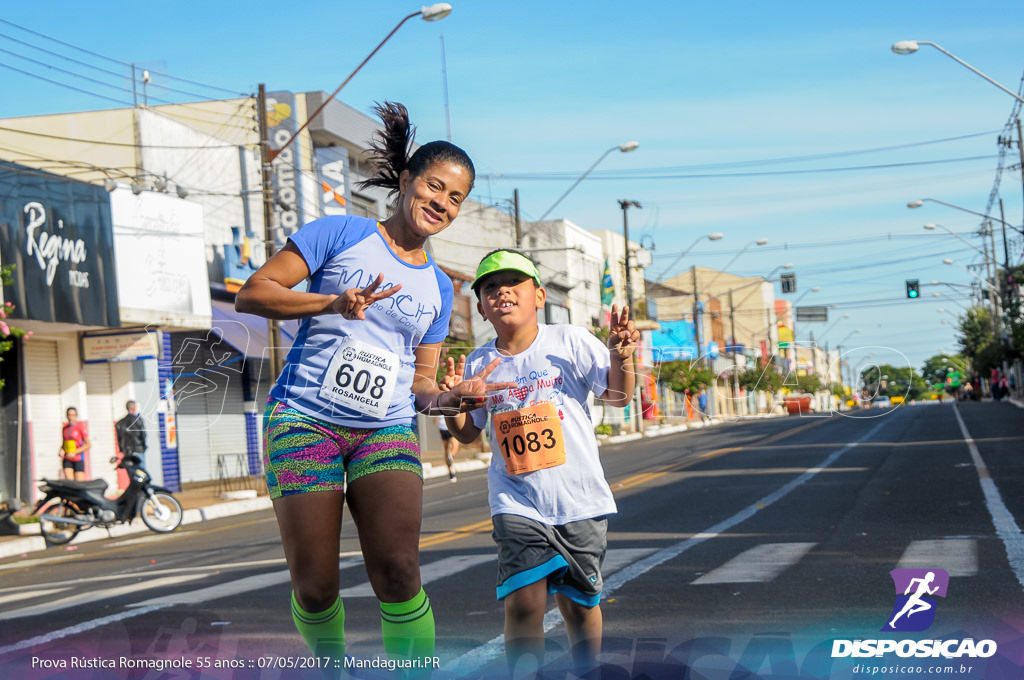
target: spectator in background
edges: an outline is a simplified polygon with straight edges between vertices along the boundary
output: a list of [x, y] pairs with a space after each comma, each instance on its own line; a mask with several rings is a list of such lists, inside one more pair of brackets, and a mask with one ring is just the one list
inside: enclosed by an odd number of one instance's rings
[[126, 404], [127, 414], [115, 425], [118, 447], [122, 454], [126, 456], [135, 453], [142, 457], [146, 450], [146, 435], [144, 421], [138, 413], [136, 401], [130, 400]]
[[62, 444], [58, 454], [62, 460], [62, 474], [64, 478], [77, 481], [86, 481], [85, 462], [85, 453], [89, 451], [91, 447], [87, 428], [84, 423], [79, 422], [77, 408], [69, 407], [66, 411], [67, 422], [62, 426]]
[[708, 407], [708, 396], [706, 390], [706, 385], [702, 384], [698, 396], [698, 407], [702, 421], [705, 422], [709, 422], [709, 415], [707, 411]]

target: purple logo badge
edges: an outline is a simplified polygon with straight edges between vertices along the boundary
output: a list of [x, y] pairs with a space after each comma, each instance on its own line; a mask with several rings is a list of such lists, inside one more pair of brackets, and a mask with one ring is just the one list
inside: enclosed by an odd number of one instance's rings
[[914, 632], [927, 630], [934, 622], [936, 602], [935, 597], [945, 597], [949, 583], [949, 575], [944, 569], [895, 569], [889, 572], [894, 582], [896, 596], [890, 619], [882, 631], [895, 631]]

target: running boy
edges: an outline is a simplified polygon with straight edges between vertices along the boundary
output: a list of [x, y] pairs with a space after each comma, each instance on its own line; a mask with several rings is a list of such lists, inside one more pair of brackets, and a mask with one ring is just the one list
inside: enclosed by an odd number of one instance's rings
[[497, 250], [481, 261], [472, 286], [478, 298], [477, 309], [496, 331], [498, 337], [459, 361], [458, 366], [449, 358], [446, 383], [451, 386], [474, 374], [497, 357], [501, 359], [490, 380], [515, 383], [517, 387], [489, 394], [483, 409], [446, 417], [450, 432], [463, 443], [473, 442], [490, 417], [492, 460], [488, 475], [489, 496], [494, 538], [499, 550], [498, 599], [504, 600], [506, 657], [513, 674], [541, 667], [544, 648], [543, 622], [548, 592], [552, 591], [564, 619], [576, 664], [585, 669], [594, 665], [601, 646], [602, 618], [599, 602], [603, 585], [601, 566], [606, 550], [607, 516], [617, 510], [601, 465], [586, 398], [591, 391], [611, 405], [622, 407], [629, 403], [636, 383], [629, 360], [640, 336], [626, 310], [612, 309], [610, 335], [607, 348], [587, 330], [570, 325], [539, 325], [537, 313], [547, 299], [536, 266], [527, 256], [513, 250]]

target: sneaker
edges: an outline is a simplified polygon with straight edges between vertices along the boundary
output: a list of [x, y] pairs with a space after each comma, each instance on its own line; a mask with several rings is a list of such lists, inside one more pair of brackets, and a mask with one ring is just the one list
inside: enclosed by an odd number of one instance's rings
[[455, 472], [454, 471], [449, 473], [449, 478], [450, 476], [449, 482], [453, 483], [457, 482], [457, 476]]

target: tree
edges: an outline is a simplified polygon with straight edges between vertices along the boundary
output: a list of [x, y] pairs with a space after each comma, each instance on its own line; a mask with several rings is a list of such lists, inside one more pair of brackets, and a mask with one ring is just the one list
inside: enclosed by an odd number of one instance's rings
[[779, 391], [782, 386], [783, 377], [779, 372], [775, 370], [774, 365], [767, 365], [760, 368], [747, 369], [738, 375], [739, 386], [748, 391], [754, 390], [773, 393]]
[[962, 349], [962, 354], [970, 360], [971, 365], [974, 370], [983, 373], [1000, 366], [1003, 358], [1003, 353], [998, 340], [992, 332], [991, 316], [989, 310], [983, 307], [975, 307], [967, 311], [960, 324], [960, 335], [958, 341]]
[[[32, 333], [27, 333], [22, 329], [11, 326], [8, 322], [8, 316], [13, 308], [13, 304], [7, 301], [0, 309], [0, 361], [4, 360], [1, 356], [12, 348], [16, 338], [30, 336]], [[5, 287], [13, 284], [13, 277], [12, 272], [15, 265], [8, 265], [0, 268], [0, 280]], [[0, 378], [0, 389], [6, 383]]]
[[689, 389], [691, 394], [696, 394], [702, 386], [711, 385], [715, 380], [715, 375], [710, 370], [699, 367], [696, 361], [671, 361], [660, 364], [658, 376], [658, 381], [665, 385], [674, 392], [682, 393]]
[[797, 387], [800, 391], [809, 394], [814, 394], [820, 390], [822, 385], [820, 378], [817, 375], [806, 374], [805, 375], [796, 377]]

